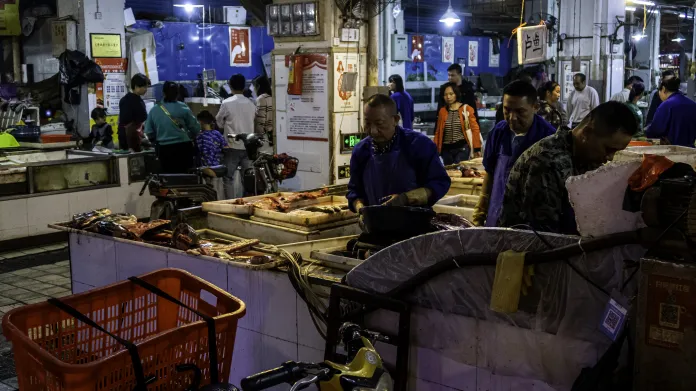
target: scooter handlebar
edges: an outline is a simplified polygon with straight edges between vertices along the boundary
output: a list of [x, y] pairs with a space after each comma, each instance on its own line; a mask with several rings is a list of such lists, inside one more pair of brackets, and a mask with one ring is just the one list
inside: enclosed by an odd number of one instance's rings
[[277, 368], [273, 369], [245, 378], [241, 382], [242, 391], [259, 391], [267, 389], [271, 387], [285, 383], [293, 383], [303, 378], [306, 374], [304, 368], [298, 363], [290, 361]]

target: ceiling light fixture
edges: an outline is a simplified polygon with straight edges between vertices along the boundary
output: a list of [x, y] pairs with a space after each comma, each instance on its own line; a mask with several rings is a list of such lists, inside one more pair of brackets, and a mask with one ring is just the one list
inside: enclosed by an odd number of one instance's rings
[[656, 4], [652, 1], [640, 0], [627, 0], [627, 3], [635, 4], [636, 5], [640, 5], [653, 6]]
[[195, 8], [203, 8], [204, 10], [204, 5], [192, 4], [189, 2], [185, 3], [175, 4], [173, 4], [174, 7], [183, 8], [188, 14], [192, 13]]
[[453, 9], [451, 4], [451, 0], [450, 0], [449, 5], [446, 11], [442, 16], [439, 21], [446, 24], [449, 27], [453, 26], [455, 22], [456, 23], [461, 21], [460, 17], [455, 13]]
[[632, 39], [636, 41], [640, 41], [643, 38], [647, 37], [647, 35], [640, 33], [639, 33], [632, 36]]
[[674, 42], [680, 42], [685, 41], [685, 40], [684, 36], [680, 33], [678, 33], [676, 37], [671, 40]]
[[625, 10], [631, 12], [636, 11], [636, 7], [631, 6], [627, 6], [626, 5]]

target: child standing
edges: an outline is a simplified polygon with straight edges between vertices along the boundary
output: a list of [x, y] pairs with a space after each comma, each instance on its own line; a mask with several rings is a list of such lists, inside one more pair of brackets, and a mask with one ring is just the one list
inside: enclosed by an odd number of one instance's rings
[[220, 156], [223, 152], [223, 148], [229, 147], [228, 146], [227, 142], [221, 133], [215, 129], [215, 118], [209, 111], [205, 110], [196, 115], [201, 127], [201, 132], [196, 139], [197, 146], [198, 146], [201, 165], [205, 167], [211, 167], [220, 165]]
[[106, 122], [106, 111], [102, 108], [95, 108], [91, 113], [91, 118], [96, 122], [92, 127], [88, 141], [91, 142], [91, 148], [98, 146], [110, 149], [114, 149], [113, 136], [113, 131], [111, 125]]
[[[209, 111], [205, 110], [196, 115], [200, 124], [201, 130], [200, 134], [197, 136], [196, 141], [198, 148], [201, 166], [206, 167], [220, 166], [220, 159], [224, 148], [229, 148], [224, 136], [215, 128], [215, 117]], [[218, 195], [218, 199], [224, 199], [223, 179], [219, 177], [213, 178], [206, 178], [206, 182], [214, 187]]]

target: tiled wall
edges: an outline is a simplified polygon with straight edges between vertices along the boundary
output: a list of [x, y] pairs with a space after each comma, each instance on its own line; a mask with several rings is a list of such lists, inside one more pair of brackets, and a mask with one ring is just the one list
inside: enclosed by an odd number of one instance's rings
[[[70, 234], [70, 247], [73, 293], [78, 293], [122, 280], [132, 275], [138, 275], [166, 267], [181, 268], [201, 277], [228, 291], [245, 302], [247, 309], [246, 315], [239, 322], [233, 356], [231, 382], [237, 385], [243, 377], [276, 367], [289, 360], [311, 362], [323, 361], [324, 342], [315, 329], [306, 306], [296, 294], [285, 273], [272, 271], [255, 271], [179, 253], [153, 249], [140, 245], [118, 242], [109, 238]], [[570, 387], [551, 386], [539, 380], [503, 375], [494, 371], [465, 364], [461, 355], [444, 355], [440, 352], [411, 345], [409, 390], [428, 391], [513, 391], [545, 391], [566, 390]], [[461, 344], [460, 348], [476, 351], [485, 347], [477, 345], [477, 334], [462, 330], [462, 336], [471, 340], [471, 344]], [[387, 361], [394, 362], [395, 351], [393, 347], [380, 344], [376, 347]], [[425, 321], [415, 313], [411, 328], [418, 330], [418, 324]], [[271, 390], [289, 390], [289, 385], [275, 387]], [[484, 328], [489, 324], [482, 321], [479, 327]]]

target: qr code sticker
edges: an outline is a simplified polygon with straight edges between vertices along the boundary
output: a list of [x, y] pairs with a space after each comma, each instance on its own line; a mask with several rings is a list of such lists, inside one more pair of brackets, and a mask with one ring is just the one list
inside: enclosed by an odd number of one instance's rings
[[676, 305], [661, 303], [660, 306], [659, 325], [665, 327], [675, 328], [675, 329], [679, 328], [680, 320], [680, 306]]
[[611, 308], [608, 308], [606, 316], [603, 322], [603, 326], [611, 333], [614, 334], [619, 326], [620, 320], [621, 320], [621, 316], [618, 312]]

